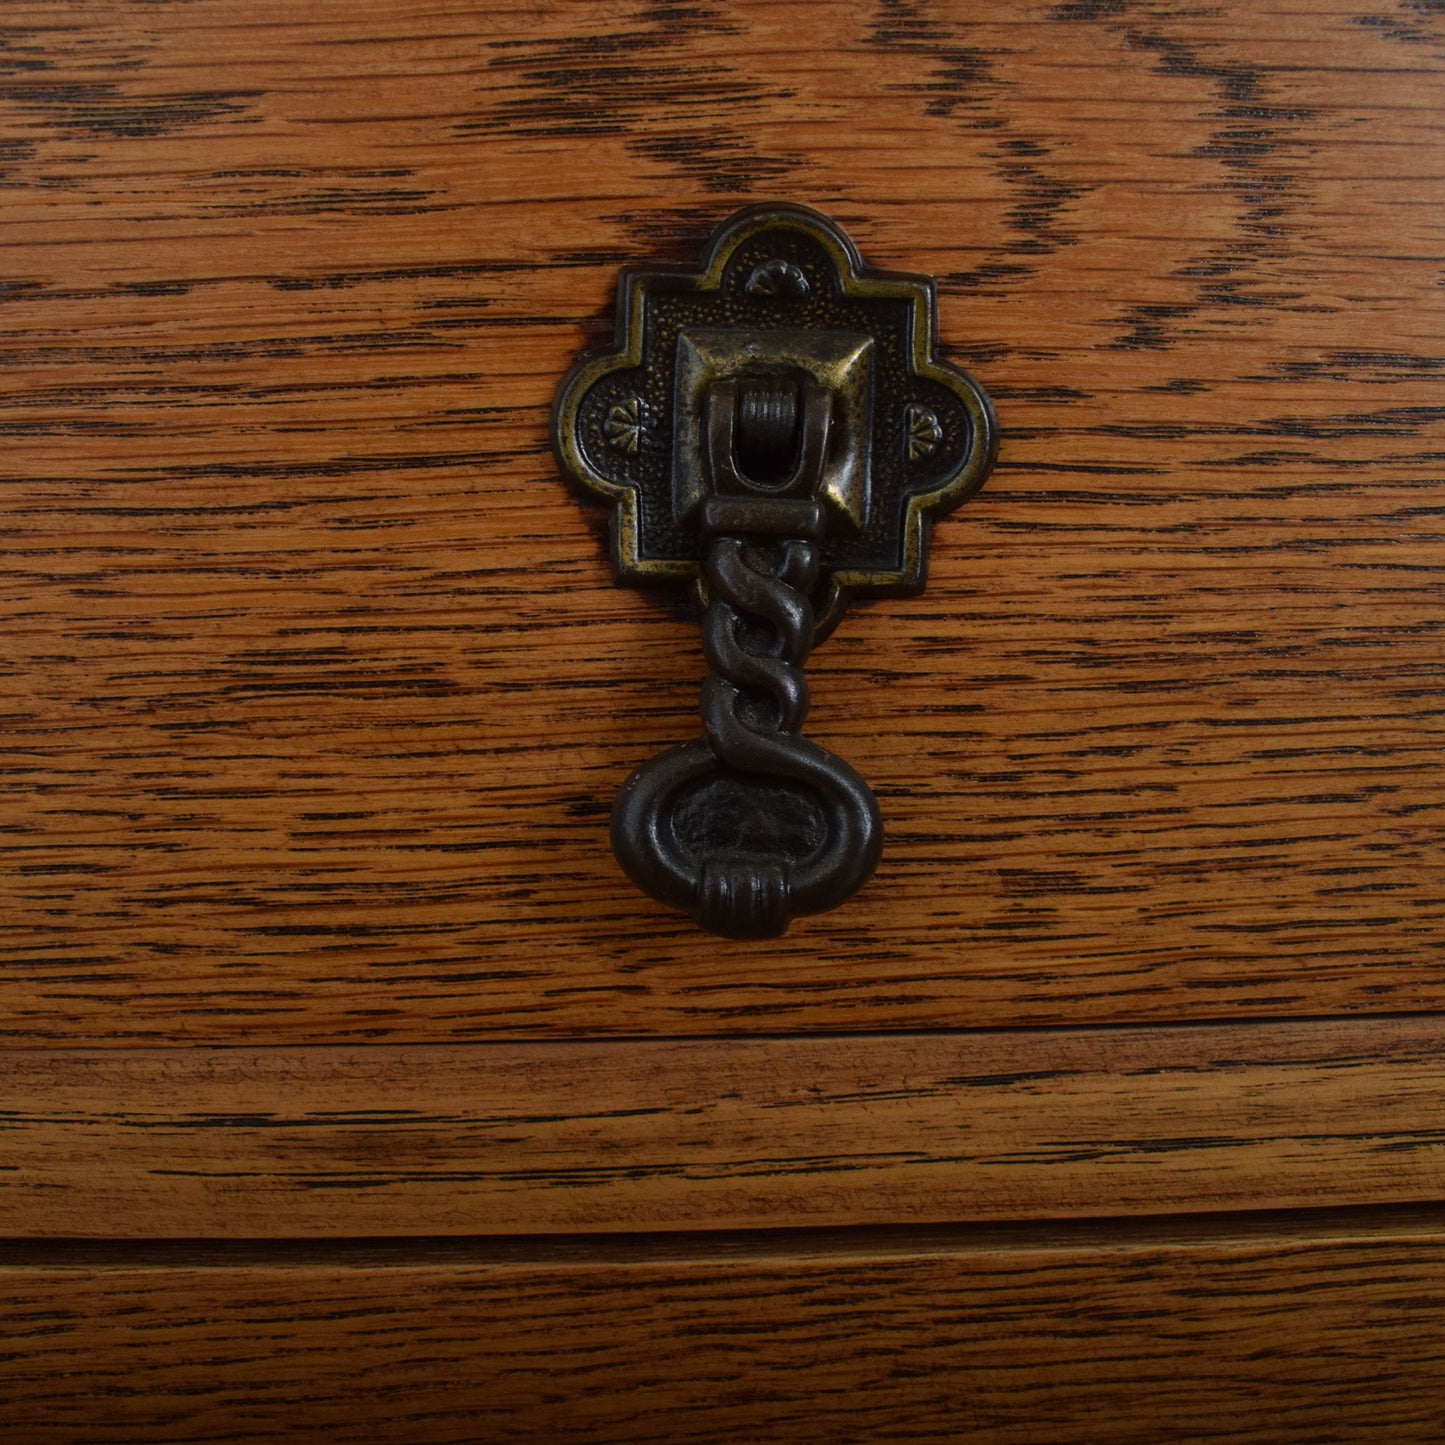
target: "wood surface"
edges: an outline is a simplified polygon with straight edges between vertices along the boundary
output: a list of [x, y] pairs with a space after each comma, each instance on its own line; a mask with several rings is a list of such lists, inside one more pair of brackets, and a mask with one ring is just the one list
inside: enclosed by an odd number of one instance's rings
[[1438, 1222], [1379, 1235], [1363, 1230], [1151, 1240], [1147, 1235], [1089, 1244], [1062, 1238], [803, 1251], [783, 1240], [752, 1248], [550, 1261], [331, 1259], [307, 1264], [211, 1258], [133, 1262], [103, 1274], [57, 1263], [0, 1266], [0, 1311], [6, 1342], [0, 1370], [14, 1445], [123, 1445], [306, 1438], [355, 1445], [383, 1442], [810, 1442], [851, 1445], [897, 1440], [1003, 1445], [1164, 1445], [1211, 1440], [1266, 1445], [1435, 1444], [1445, 1427], [1445, 1234]]
[[1445, 1200], [1445, 1021], [1365, 1021], [960, 1035], [332, 1049], [17, 1051], [0, 1057], [0, 1235], [11, 1237], [270, 1238], [534, 1234], [792, 1227], [1164, 1214]]
[[[4, 900], [0, 1032], [9, 1044], [298, 1043], [1100, 1023], [1439, 1009], [1445, 997], [1441, 662], [1445, 17], [1429, 3], [1004, 3], [475, 4], [475, 0], [197, 0], [184, 4], [12, 0], [4, 9], [0, 470]], [[632, 259], [684, 260], [735, 205], [771, 196], [815, 204], [844, 222], [872, 262], [939, 276], [943, 338], [998, 399], [1005, 445], [986, 492], [939, 527], [927, 596], [858, 609], [815, 659], [813, 729], [876, 785], [889, 827], [884, 865], [858, 900], [774, 943], [721, 947], [629, 887], [607, 851], [607, 811], [632, 766], [693, 733], [701, 659], [685, 604], [610, 586], [595, 513], [562, 490], [546, 449], [546, 407], [572, 355], [607, 332], [617, 266]]]
[[[474, 0], [12, 0], [0, 9], [0, 1429], [5, 1445], [253, 1441], [946, 1441], [1007, 1445], [1431, 1443], [1445, 1438], [1445, 1022], [1441, 460], [1445, 460], [1445, 11], [1433, 0], [828, 0], [497, 4]], [[610, 585], [598, 512], [565, 492], [548, 455], [547, 407], [571, 358], [608, 334], [619, 265], [692, 259], [713, 225], [744, 202], [811, 203], [841, 221], [873, 264], [937, 275], [944, 349], [995, 396], [1004, 448], [985, 492], [937, 528], [927, 595], [857, 608], [814, 659], [811, 731], [875, 784], [889, 829], [879, 875], [848, 907], [769, 943], [720, 946], [628, 886], [606, 847], [611, 800], [636, 763], [695, 732], [701, 658], [687, 602]]]

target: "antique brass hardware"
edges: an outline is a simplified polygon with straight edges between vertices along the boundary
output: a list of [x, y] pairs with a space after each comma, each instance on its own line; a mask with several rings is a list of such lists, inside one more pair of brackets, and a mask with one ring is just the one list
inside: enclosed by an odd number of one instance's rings
[[989, 398], [968, 375], [934, 356], [935, 291], [928, 278], [867, 269], [842, 229], [811, 209], [778, 205], [744, 208], [713, 233], [698, 271], [672, 267], [625, 268], [619, 283], [615, 345], [577, 360], [559, 390], [551, 420], [554, 449], [563, 475], [612, 507], [611, 550], [618, 581], [693, 585], [702, 609], [702, 642], [710, 670], [701, 695], [704, 736], [664, 752], [636, 769], [617, 799], [612, 822], [613, 851], [637, 885], [721, 935], [740, 938], [777, 936], [795, 915], [830, 910], [855, 892], [872, 873], [882, 846], [882, 823], [872, 791], [850, 766], [800, 735], [809, 702], [803, 663], [857, 595], [919, 592], [924, 585], [929, 521], [981, 487], [996, 451], [997, 426]]

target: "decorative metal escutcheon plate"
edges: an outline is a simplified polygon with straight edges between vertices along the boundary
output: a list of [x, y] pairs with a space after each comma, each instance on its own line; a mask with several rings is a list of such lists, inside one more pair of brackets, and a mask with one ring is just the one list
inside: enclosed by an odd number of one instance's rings
[[929, 522], [980, 488], [996, 454], [997, 426], [989, 398], [968, 375], [935, 357], [936, 294], [929, 278], [866, 268], [848, 237], [826, 217], [801, 206], [744, 208], [713, 233], [698, 268], [627, 267], [620, 278], [614, 347], [579, 358], [560, 387], [552, 418], [553, 443], [563, 475], [612, 508], [611, 559], [618, 581], [695, 587], [709, 674], [702, 691], [703, 736], [660, 754], [634, 771], [617, 800], [612, 823], [613, 850], [634, 882], [660, 901], [684, 909], [711, 931], [734, 938], [777, 936], [794, 916], [835, 908], [868, 880], [882, 849], [882, 823], [872, 791], [850, 765], [800, 735], [809, 700], [803, 666], [813, 646], [831, 631], [854, 596], [923, 590]]

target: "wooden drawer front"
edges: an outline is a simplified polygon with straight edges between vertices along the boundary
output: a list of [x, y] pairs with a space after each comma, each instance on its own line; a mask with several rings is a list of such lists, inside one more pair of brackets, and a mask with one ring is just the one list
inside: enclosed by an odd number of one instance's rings
[[[352, 3], [21, 4], [3, 15], [20, 69], [4, 103], [22, 141], [9, 191], [5, 523], [11, 552], [0, 610], [10, 658], [6, 843], [15, 849], [0, 1014], [12, 1042], [287, 1042], [1057, 1024], [1438, 1008], [1442, 1000], [1440, 478], [1441, 20], [1425, 7], [1244, 6], [738, 4], [710, 19], [617, 6]], [[857, 902], [776, 942], [723, 950], [625, 884], [606, 846], [606, 812], [632, 765], [696, 731], [697, 638], [680, 605], [611, 587], [593, 513], [560, 487], [546, 448], [547, 404], [577, 348], [607, 335], [617, 265], [638, 258], [689, 260], [716, 219], [760, 196], [814, 202], [844, 222], [871, 260], [939, 275], [943, 338], [999, 400], [1005, 447], [986, 491], [938, 529], [927, 596], [857, 610], [816, 657], [812, 729], [876, 784], [889, 828], [883, 869]]]
[[[233, 1441], [978, 1441], [979, 1445], [1368, 1444], [1445, 1439], [1445, 1127], [1445, 728], [1442, 724], [1445, 13], [1425, 0], [1193, 5], [1167, 0], [745, 0], [731, 5], [450, 0], [16, 0], [0, 9], [0, 352], [0, 1438], [26, 1445]], [[943, 349], [997, 398], [1005, 442], [989, 486], [937, 529], [926, 595], [857, 608], [814, 658], [811, 732], [874, 783], [887, 822], [885, 861], [856, 900], [771, 942], [721, 945], [628, 886], [607, 847], [611, 800], [637, 762], [695, 734], [702, 661], [687, 605], [610, 584], [600, 514], [566, 492], [548, 451], [548, 405], [571, 358], [608, 335], [619, 266], [693, 259], [712, 225], [746, 202], [802, 201], [838, 219], [873, 263], [937, 276]]]
[[298, 1260], [232, 1252], [142, 1259], [98, 1273], [93, 1258], [0, 1266], [0, 1319], [29, 1361], [10, 1374], [16, 1439], [32, 1444], [152, 1445], [160, 1441], [312, 1439], [330, 1442], [720, 1442], [740, 1439], [857, 1445], [883, 1438], [990, 1445], [1139, 1445], [1212, 1439], [1267, 1445], [1438, 1441], [1445, 1418], [1445, 1353], [1430, 1323], [1445, 1307], [1445, 1238], [1437, 1224], [1396, 1219], [1387, 1238], [1344, 1218], [1321, 1230], [1275, 1221], [1264, 1239], [1250, 1232], [1097, 1238], [1062, 1232], [1025, 1242], [998, 1235], [859, 1240], [689, 1242], [687, 1252], [575, 1250], [569, 1259], [426, 1256], [401, 1261], [377, 1250]]

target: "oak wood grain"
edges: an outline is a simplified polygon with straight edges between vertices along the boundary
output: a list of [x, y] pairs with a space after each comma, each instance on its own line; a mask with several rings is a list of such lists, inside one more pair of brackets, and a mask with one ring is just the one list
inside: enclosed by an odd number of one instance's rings
[[[1440, 1008], [1445, 1001], [1441, 650], [1445, 19], [1428, 4], [937, 3], [476, 4], [469, 0], [199, 0], [183, 5], [17, 0], [4, 8], [0, 470], [4, 906], [0, 910], [0, 1033], [13, 1044], [344, 1041], [1106, 1022]], [[813, 728], [875, 783], [889, 825], [879, 877], [852, 905], [775, 943], [720, 947], [630, 889], [607, 852], [606, 811], [632, 765], [695, 732], [696, 635], [683, 605], [610, 587], [593, 514], [561, 489], [546, 451], [546, 405], [572, 354], [605, 333], [617, 265], [638, 258], [689, 260], [711, 225], [738, 203], [773, 196], [818, 204], [847, 224], [871, 261], [939, 275], [944, 339], [999, 400], [1005, 448], [989, 489], [939, 528], [928, 595], [858, 610], [816, 658]]]
[[[1445, 14], [1424, 0], [1197, 6], [1179, 0], [478, 3], [474, 0], [12, 0], [0, 12], [0, 1034], [0, 1352], [0, 1436], [10, 1441], [957, 1440], [1016, 1445], [1432, 1441], [1445, 1437], [1445, 1240], [1436, 1211], [1403, 1221], [1400, 1206], [1445, 1199], [1445, 981], [1441, 726]], [[878, 786], [890, 832], [883, 869], [859, 900], [776, 943], [720, 947], [631, 891], [606, 853], [606, 811], [632, 765], [696, 730], [697, 640], [684, 604], [609, 586], [596, 515], [562, 490], [546, 452], [546, 406], [574, 352], [607, 334], [616, 267], [639, 257], [684, 261], [732, 207], [775, 196], [837, 215], [875, 263], [938, 274], [945, 342], [999, 400], [1005, 447], [989, 489], [938, 530], [928, 595], [858, 610], [816, 658], [814, 728]]]
[[726, 1250], [575, 1264], [356, 1260], [344, 1264], [138, 1263], [100, 1274], [65, 1266], [0, 1266], [0, 1409], [15, 1445], [117, 1445], [308, 1438], [333, 1442], [812, 1442], [857, 1445], [888, 1439], [1008, 1445], [1170, 1445], [1216, 1439], [1260, 1445], [1437, 1442], [1445, 1423], [1445, 1238], [1438, 1225], [1405, 1232], [1101, 1243], [969, 1241], [911, 1256], [892, 1250], [809, 1251], [790, 1242], [741, 1256]]
[[1397, 1020], [945, 1035], [353, 1048], [15, 1051], [0, 1055], [0, 1235], [11, 1237], [264, 1238], [536, 1234], [949, 1222], [1445, 1201], [1445, 1020]]

